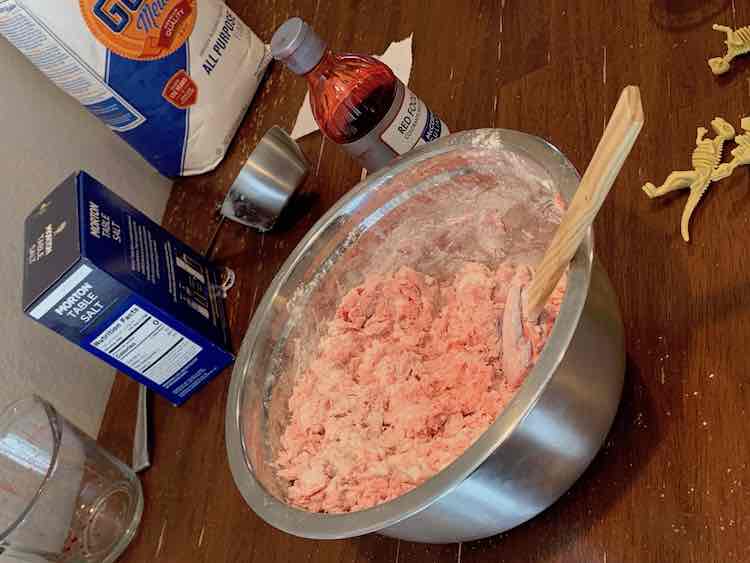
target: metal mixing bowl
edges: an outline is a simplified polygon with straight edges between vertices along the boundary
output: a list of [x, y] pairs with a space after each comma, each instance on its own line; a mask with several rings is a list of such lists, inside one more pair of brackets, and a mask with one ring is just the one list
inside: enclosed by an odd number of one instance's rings
[[[409, 215], [401, 212], [416, 204], [430, 211], [432, 203], [425, 199], [436, 186], [461, 185], [462, 179], [478, 177], [492, 190], [493, 174], [482, 172], [482, 161], [492, 154], [518, 155], [537, 164], [551, 186], [569, 200], [579, 184], [579, 176], [569, 161], [555, 148], [539, 138], [508, 130], [479, 130], [455, 134], [414, 151], [363, 182], [341, 199], [311, 230], [282, 267], [261, 302], [249, 327], [232, 378], [226, 414], [226, 443], [233, 476], [243, 497], [258, 515], [277, 528], [298, 536], [321, 539], [344, 538], [373, 532], [408, 540], [434, 543], [464, 541], [491, 536], [525, 522], [555, 502], [583, 472], [601, 446], [613, 420], [621, 394], [625, 363], [623, 329], [616, 298], [606, 275], [594, 258], [592, 232], [587, 234], [570, 267], [567, 290], [556, 325], [538, 361], [517, 394], [486, 432], [455, 462], [412, 491], [377, 507], [346, 514], [317, 514], [294, 508], [284, 502], [285, 486], [275, 476], [273, 460], [286, 419], [286, 404], [290, 391], [288, 376], [298, 366], [301, 346], [312, 345], [317, 336], [309, 327], [321, 326], [343, 293], [358, 283], [357, 271], [372, 262], [379, 245], [362, 246], [368, 236], [394, 229]], [[434, 164], [457, 155], [456, 166], [447, 170]], [[308, 332], [299, 333], [296, 324], [308, 324]], [[443, 257], [432, 266], [449, 261]]]

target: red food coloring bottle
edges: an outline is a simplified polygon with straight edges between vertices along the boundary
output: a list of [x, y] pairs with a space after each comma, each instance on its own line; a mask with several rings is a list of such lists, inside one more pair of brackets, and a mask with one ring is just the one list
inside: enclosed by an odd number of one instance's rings
[[324, 41], [301, 19], [292, 17], [279, 28], [272, 39], [271, 48], [274, 57], [284, 62], [290, 70], [306, 78], [309, 86], [311, 109], [320, 129], [328, 138], [341, 146], [371, 172], [384, 166], [395, 157], [423, 144], [449, 134], [447, 126], [416, 96], [399, 80], [388, 66], [371, 56], [354, 54], [337, 54], [328, 49]]

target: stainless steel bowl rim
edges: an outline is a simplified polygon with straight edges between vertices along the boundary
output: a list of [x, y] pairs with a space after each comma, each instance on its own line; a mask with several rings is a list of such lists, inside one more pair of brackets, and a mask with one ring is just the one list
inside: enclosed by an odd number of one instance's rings
[[[320, 514], [294, 508], [270, 494], [255, 478], [248, 464], [241, 425], [241, 413], [247, 368], [253, 360], [253, 350], [266, 316], [277, 294], [297, 262], [304, 256], [311, 244], [334, 219], [356, 208], [357, 202], [418, 163], [462, 147], [491, 148], [504, 146], [525, 152], [513, 141], [537, 143], [558, 158], [562, 171], [577, 183], [579, 176], [572, 164], [557, 148], [541, 138], [515, 131], [500, 129], [481, 129], [457, 133], [424, 146], [396, 160], [388, 167], [366, 178], [345, 195], [314, 225], [285, 262], [268, 288], [253, 317], [245, 337], [232, 375], [226, 411], [226, 445], [231, 470], [236, 484], [244, 498], [257, 514], [274, 527], [299, 536], [318, 539], [332, 539], [358, 536], [386, 528], [421, 511], [456, 488], [502, 444], [534, 407], [561, 361], [577, 327], [587, 297], [593, 261], [594, 243], [591, 229], [586, 235], [571, 265], [567, 289], [555, 327], [535, 366], [516, 395], [482, 436], [456, 460], [442, 471], [415, 489], [391, 501], [369, 509], [345, 514]], [[568, 201], [573, 193], [562, 193]]]

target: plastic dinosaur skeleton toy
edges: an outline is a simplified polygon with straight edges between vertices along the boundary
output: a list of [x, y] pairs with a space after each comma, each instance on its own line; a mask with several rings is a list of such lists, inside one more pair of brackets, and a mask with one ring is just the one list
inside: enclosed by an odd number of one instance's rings
[[[659, 197], [671, 192], [690, 187], [690, 194], [682, 216], [681, 225], [681, 231], [684, 241], [689, 241], [689, 225], [690, 219], [699, 202], [711, 183], [729, 176], [735, 168], [720, 168], [724, 144], [735, 137], [735, 128], [724, 119], [716, 117], [711, 123], [712, 128], [717, 136], [713, 139], [704, 139], [709, 130], [702, 127], [698, 128], [695, 149], [692, 156], [693, 171], [677, 171], [670, 174], [662, 185], [657, 188], [651, 183], [646, 183], [643, 187], [643, 191], [651, 198]], [[740, 154], [746, 157], [750, 156], [750, 136], [746, 136], [744, 152]]]
[[731, 152], [733, 157], [732, 161], [720, 165], [716, 172], [717, 178], [713, 179], [716, 181], [728, 177], [733, 174], [736, 169], [741, 166], [750, 164], [750, 117], [744, 117], [741, 122], [741, 126], [745, 133], [741, 135], [736, 136], [734, 140], [737, 146]]
[[708, 63], [712, 71], [715, 75], [720, 75], [730, 71], [730, 63], [738, 56], [750, 53], [750, 25], [734, 30], [730, 27], [714, 24], [713, 29], [727, 34], [727, 38], [726, 43], [728, 50], [724, 57], [711, 58]]

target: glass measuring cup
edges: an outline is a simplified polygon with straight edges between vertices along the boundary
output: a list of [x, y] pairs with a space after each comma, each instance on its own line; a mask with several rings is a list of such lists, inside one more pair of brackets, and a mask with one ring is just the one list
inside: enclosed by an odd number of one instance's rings
[[36, 396], [13, 403], [0, 414], [0, 553], [22, 561], [89, 562], [113, 562], [129, 544], [140, 522], [143, 506], [143, 497], [139, 480], [129, 468], [104, 451], [91, 439], [67, 421], [47, 402]]

